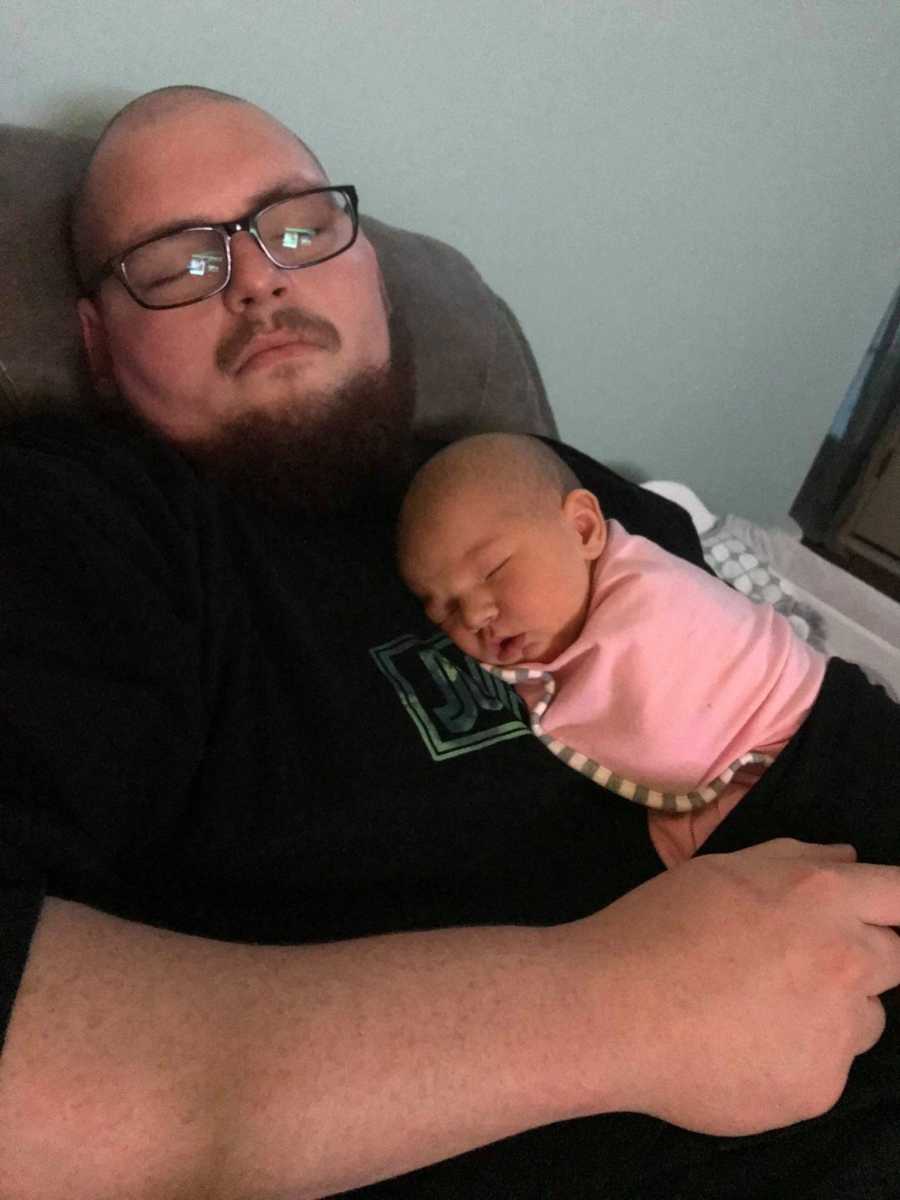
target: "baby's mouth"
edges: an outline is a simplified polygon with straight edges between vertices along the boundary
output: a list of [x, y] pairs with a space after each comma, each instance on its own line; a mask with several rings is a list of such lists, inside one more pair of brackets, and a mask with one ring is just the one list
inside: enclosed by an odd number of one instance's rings
[[497, 658], [501, 664], [515, 662], [523, 657], [525, 633], [501, 638], [497, 644]]

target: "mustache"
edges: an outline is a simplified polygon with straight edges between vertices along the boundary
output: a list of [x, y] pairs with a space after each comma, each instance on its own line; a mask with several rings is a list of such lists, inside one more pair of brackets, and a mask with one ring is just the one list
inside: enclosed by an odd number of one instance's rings
[[339, 332], [333, 324], [324, 318], [305, 312], [301, 309], [292, 307], [275, 311], [269, 323], [257, 321], [243, 321], [218, 344], [215, 353], [215, 362], [219, 370], [227, 374], [232, 371], [247, 346], [257, 335], [284, 329], [298, 334], [301, 339], [324, 350], [337, 351], [341, 343]]

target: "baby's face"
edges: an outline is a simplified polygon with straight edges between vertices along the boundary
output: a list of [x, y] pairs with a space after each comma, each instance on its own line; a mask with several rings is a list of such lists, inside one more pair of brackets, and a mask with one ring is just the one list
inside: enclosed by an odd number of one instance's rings
[[506, 667], [522, 661], [550, 662], [575, 639], [584, 622], [590, 590], [591, 563], [603, 547], [585, 533], [572, 498], [590, 493], [570, 493], [565, 502], [554, 502], [538, 515], [518, 513], [483, 489], [471, 486], [455, 490], [410, 524], [399, 566], [411, 590], [422, 600], [426, 614], [470, 657]]

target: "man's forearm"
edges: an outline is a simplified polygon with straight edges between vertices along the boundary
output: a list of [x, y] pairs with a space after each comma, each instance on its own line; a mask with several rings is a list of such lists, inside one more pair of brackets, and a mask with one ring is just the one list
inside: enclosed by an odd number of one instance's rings
[[242, 946], [187, 937], [125, 922], [74, 904], [50, 899], [45, 906], [12, 1020], [0, 1071], [0, 1200], [183, 1200], [319, 1196], [414, 1168], [512, 1133], [581, 1111], [579, 998], [551, 931], [500, 928], [399, 935], [304, 948]]
[[393, 1175], [527, 1128], [569, 1116], [620, 1110], [647, 1113], [698, 1131], [733, 1136], [783, 1126], [818, 1115], [837, 1102], [855, 1056], [873, 1047], [884, 1027], [884, 1009], [874, 998], [900, 981], [900, 868], [854, 864], [852, 848], [816, 847], [782, 839], [743, 851], [694, 859], [650, 880], [591, 917], [549, 930], [494, 928], [397, 935], [302, 948], [240, 946], [174, 934], [111, 918], [77, 904], [46, 902], [0, 1064], [0, 1200], [303, 1200]]
[[236, 1177], [278, 1196], [284, 1180], [291, 1183], [284, 1196], [317, 1196], [406, 1171], [526, 1129], [603, 1106], [595, 1084], [585, 1085], [585, 1042], [593, 1041], [593, 1055], [602, 1056], [595, 1037], [587, 1037], [589, 1002], [554, 931], [490, 927], [381, 937], [296, 951], [249, 950], [245, 978], [231, 996], [242, 1012], [246, 1046], [236, 1057], [250, 1068], [236, 1122], [248, 1159], [238, 1161]]

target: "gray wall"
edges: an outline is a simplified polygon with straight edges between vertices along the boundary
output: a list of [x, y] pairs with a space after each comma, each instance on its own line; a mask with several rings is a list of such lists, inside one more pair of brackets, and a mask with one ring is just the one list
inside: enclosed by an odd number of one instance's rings
[[691, 483], [710, 507], [768, 521], [785, 514], [900, 275], [900, 4], [895, 0], [302, 0], [227, 4], [201, 0], [6, 1], [0, 16], [0, 110], [5, 120], [86, 131], [137, 92], [171, 82], [197, 82], [245, 94], [297, 128], [319, 150], [334, 179], [357, 183], [368, 211], [460, 245], [518, 312], [533, 343], [565, 438], [641, 478], [680, 478]]

